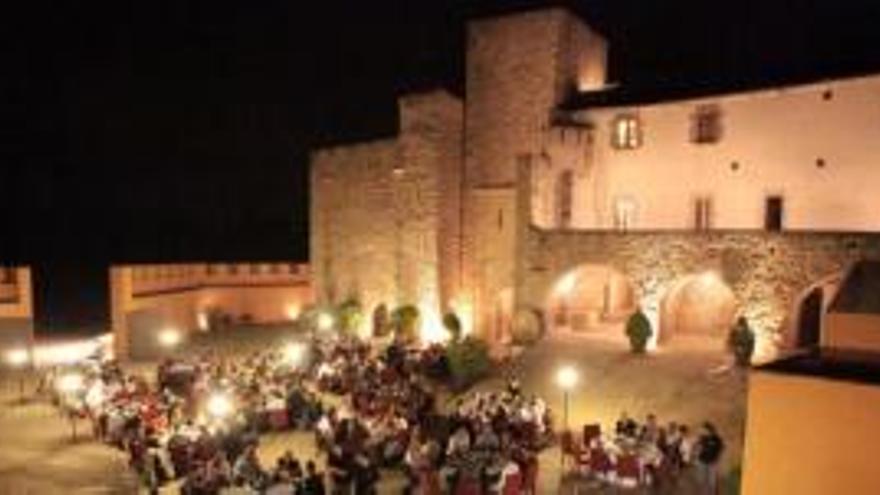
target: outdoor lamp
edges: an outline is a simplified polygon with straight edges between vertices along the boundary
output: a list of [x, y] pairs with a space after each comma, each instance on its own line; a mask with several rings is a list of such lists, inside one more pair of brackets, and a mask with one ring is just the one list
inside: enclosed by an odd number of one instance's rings
[[233, 406], [231, 400], [224, 394], [216, 393], [209, 397], [206, 405], [207, 413], [216, 419], [223, 419], [229, 416], [233, 410]]
[[177, 346], [181, 342], [182, 338], [180, 332], [174, 329], [163, 329], [158, 335], [158, 341], [163, 347], [170, 348]]
[[326, 312], [322, 312], [318, 315], [317, 322], [318, 329], [324, 331], [329, 330], [333, 327], [334, 321], [332, 315]]

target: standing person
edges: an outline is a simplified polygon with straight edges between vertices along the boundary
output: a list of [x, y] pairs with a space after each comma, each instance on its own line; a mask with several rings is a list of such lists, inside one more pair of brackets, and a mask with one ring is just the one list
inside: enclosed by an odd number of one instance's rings
[[703, 423], [703, 430], [697, 442], [697, 457], [698, 465], [702, 480], [706, 489], [706, 493], [713, 495], [718, 494], [718, 471], [717, 466], [723, 452], [724, 447], [724, 443], [713, 424], [709, 422]]
[[317, 472], [315, 463], [311, 460], [307, 462], [306, 469], [306, 476], [302, 486], [302, 495], [325, 495], [326, 492], [325, 487], [323, 473]]

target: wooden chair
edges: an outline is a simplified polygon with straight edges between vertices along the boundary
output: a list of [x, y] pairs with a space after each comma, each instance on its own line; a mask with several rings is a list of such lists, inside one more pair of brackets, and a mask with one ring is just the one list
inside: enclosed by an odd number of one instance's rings
[[637, 456], [632, 454], [621, 455], [617, 460], [616, 469], [615, 468], [617, 485], [627, 488], [635, 488], [641, 483], [642, 477], [642, 472], [641, 465]]

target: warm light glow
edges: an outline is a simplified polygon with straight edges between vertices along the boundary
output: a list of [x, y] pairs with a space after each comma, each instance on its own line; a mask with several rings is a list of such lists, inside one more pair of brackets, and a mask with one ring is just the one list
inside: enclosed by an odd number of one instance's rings
[[317, 326], [319, 330], [323, 331], [327, 331], [333, 328], [334, 323], [334, 319], [332, 315], [326, 312], [320, 312], [317, 318]]
[[285, 309], [285, 314], [288, 319], [292, 321], [298, 319], [301, 313], [301, 309], [299, 305], [295, 304], [288, 304]]
[[179, 345], [182, 340], [182, 337], [180, 332], [174, 329], [169, 328], [161, 331], [158, 336], [158, 340], [160, 344], [164, 347], [169, 348]]
[[209, 321], [207, 313], [203, 311], [201, 311], [196, 314], [197, 320], [197, 326], [200, 331], [205, 332], [209, 330]]
[[564, 366], [557, 371], [556, 378], [557, 385], [566, 390], [570, 390], [577, 384], [579, 376], [577, 370], [570, 366]]
[[206, 409], [209, 415], [217, 419], [224, 419], [233, 413], [233, 405], [231, 400], [224, 394], [216, 393], [210, 396], [206, 404]]
[[6, 357], [6, 361], [11, 365], [15, 367], [20, 367], [27, 363], [29, 359], [29, 352], [25, 349], [15, 349], [7, 352]]
[[450, 336], [442, 323], [439, 313], [436, 309], [431, 308], [426, 304], [422, 304], [419, 309], [420, 313], [420, 339], [423, 345], [441, 344], [449, 340]]
[[305, 345], [299, 342], [294, 342], [286, 345], [283, 350], [284, 358], [288, 365], [293, 367], [297, 367], [301, 365], [306, 353], [306, 349]]
[[571, 294], [575, 287], [577, 280], [577, 274], [575, 271], [571, 271], [562, 276], [557, 282], [554, 288], [554, 293], [560, 296], [567, 296]]
[[70, 373], [60, 377], [57, 382], [57, 387], [60, 392], [71, 394], [76, 393], [83, 389], [84, 385], [84, 380], [82, 375], [78, 373]]
[[106, 346], [100, 339], [90, 339], [81, 341], [52, 344], [46, 344], [35, 346], [33, 353], [33, 359], [35, 364], [40, 365], [58, 365], [74, 363], [85, 359]]

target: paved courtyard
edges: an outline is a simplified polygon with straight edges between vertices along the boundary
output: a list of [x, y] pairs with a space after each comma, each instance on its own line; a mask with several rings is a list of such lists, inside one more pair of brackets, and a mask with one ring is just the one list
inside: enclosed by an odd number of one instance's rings
[[[700, 344], [661, 350], [648, 356], [632, 356], [621, 342], [581, 337], [549, 339], [526, 351], [510, 363], [497, 369], [494, 377], [478, 385], [478, 389], [490, 390], [501, 387], [506, 376], [517, 375], [525, 391], [543, 396], [556, 413], [557, 425], [562, 421], [562, 395], [554, 381], [555, 372], [561, 364], [577, 366], [581, 379], [570, 397], [570, 424], [574, 427], [589, 422], [599, 422], [607, 429], [623, 409], [639, 420], [649, 412], [656, 413], [661, 422], [678, 421], [696, 426], [704, 420], [711, 420], [718, 426], [727, 444], [723, 464], [725, 472], [739, 465], [742, 446], [745, 388], [744, 373], [722, 367], [727, 362], [722, 353]], [[86, 422], [80, 424], [81, 441], [72, 443], [70, 425], [47, 403], [33, 402], [22, 405], [17, 402], [18, 380], [5, 375], [0, 393], [0, 437], [5, 448], [0, 449], [0, 494], [129, 494], [137, 492], [136, 482], [120, 452], [89, 440]], [[200, 338], [194, 348], [215, 348], [226, 354], [272, 345], [291, 335], [283, 329], [247, 334], [239, 333]], [[314, 458], [322, 464], [311, 434], [303, 433], [270, 434], [263, 438], [260, 455], [266, 465], [271, 465], [282, 452], [289, 449], [302, 459]], [[551, 447], [541, 455], [540, 493], [560, 493], [559, 450]], [[387, 472], [380, 493], [401, 493], [402, 476]], [[582, 493], [613, 493], [600, 488], [567, 482], [562, 491]], [[685, 481], [671, 493], [699, 493]], [[152, 368], [145, 363], [132, 368], [144, 372]], [[164, 493], [177, 493], [172, 487]]]

